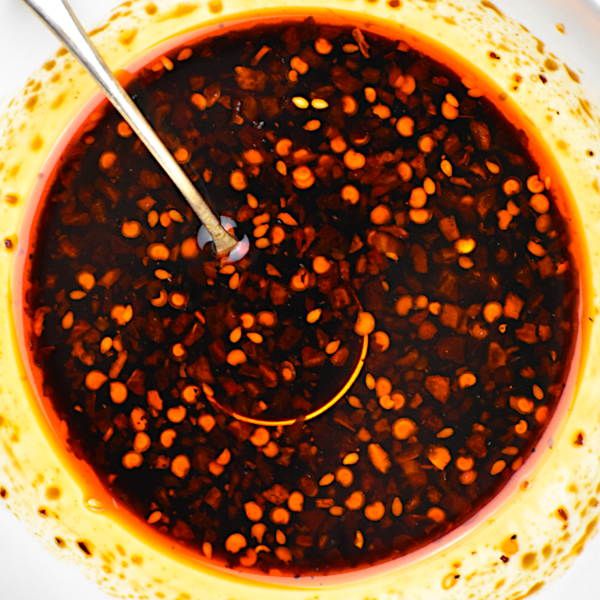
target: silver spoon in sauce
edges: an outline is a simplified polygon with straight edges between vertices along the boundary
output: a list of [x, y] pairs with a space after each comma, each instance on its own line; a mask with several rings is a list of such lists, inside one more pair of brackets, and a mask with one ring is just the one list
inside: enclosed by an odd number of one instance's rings
[[234, 220], [223, 216], [218, 218], [128, 94], [114, 76], [92, 43], [66, 0], [23, 0], [45, 23], [87, 70], [99, 85], [111, 102], [171, 179], [202, 223], [198, 236], [198, 241], [201, 247], [212, 241], [217, 256], [229, 262], [236, 262], [245, 256], [249, 249], [249, 241], [246, 235], [240, 242], [231, 232], [235, 226]]

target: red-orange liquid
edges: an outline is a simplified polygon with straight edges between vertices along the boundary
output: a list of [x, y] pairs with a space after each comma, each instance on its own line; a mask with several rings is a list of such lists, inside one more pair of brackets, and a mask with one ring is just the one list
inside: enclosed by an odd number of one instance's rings
[[[527, 149], [524, 140], [487, 101], [471, 98], [453, 74], [433, 61], [383, 38], [310, 25], [255, 29], [198, 44], [190, 57], [175, 51], [159, 70], [145, 70], [130, 87], [155, 126], [224, 213], [232, 214], [253, 240], [268, 239], [239, 270], [242, 283], [237, 287], [192, 245], [198, 223], [142, 148], [110, 111], [71, 144], [38, 220], [26, 306], [33, 321], [32, 352], [50, 407], [68, 424], [70, 449], [88, 461], [111, 494], [150, 525], [218, 563], [262, 572], [298, 575], [341, 572], [395, 558], [436, 539], [467, 519], [500, 490], [531, 452], [562, 393], [576, 336], [578, 289], [568, 230]], [[304, 334], [308, 312], [333, 306], [333, 290], [343, 279], [375, 322], [364, 372], [342, 401], [315, 421], [267, 431], [234, 421], [213, 407], [209, 393], [254, 398], [250, 378], [260, 382], [259, 397], [285, 385], [284, 368], [313, 369], [318, 385], [335, 383], [327, 344], [342, 340], [352, 348], [352, 329], [358, 326], [358, 305], [335, 315], [336, 333]], [[286, 301], [277, 305], [273, 293], [244, 297], [245, 280], [258, 274], [286, 291]], [[300, 267], [311, 273], [318, 300], [291, 283]], [[295, 358], [274, 354], [296, 315], [299, 344], [277, 349]], [[238, 346], [236, 328], [262, 337], [243, 341], [244, 363], [227, 359]], [[264, 312], [274, 312], [287, 330], [259, 321]], [[309, 338], [320, 358], [314, 364], [304, 359]], [[264, 236], [256, 233], [264, 213], [270, 216]], [[254, 353], [265, 340], [273, 341], [268, 352]], [[326, 272], [316, 265], [323, 256], [330, 265]], [[241, 302], [223, 313], [232, 296]], [[243, 324], [246, 313], [255, 317], [251, 326]]]

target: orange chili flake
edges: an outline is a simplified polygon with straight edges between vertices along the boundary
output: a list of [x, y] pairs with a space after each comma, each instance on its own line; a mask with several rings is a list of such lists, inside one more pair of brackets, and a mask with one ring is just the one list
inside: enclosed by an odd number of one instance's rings
[[360, 336], [365, 336], [370, 334], [374, 331], [375, 327], [375, 319], [371, 313], [364, 311], [360, 311], [357, 318], [354, 329], [355, 333]]
[[506, 467], [506, 462], [503, 460], [497, 460], [492, 466], [490, 470], [490, 474], [492, 475], [496, 475], [502, 472]]
[[352, 170], [356, 170], [361, 169], [365, 166], [366, 162], [366, 158], [363, 154], [352, 149], [349, 149], [344, 155], [344, 163], [348, 169]]
[[316, 274], [325, 274], [330, 270], [331, 266], [330, 261], [326, 257], [322, 256], [318, 256], [313, 259], [312, 267]]
[[329, 54], [333, 50], [333, 46], [330, 41], [322, 37], [316, 40], [314, 46], [317, 53], [324, 55]]
[[99, 167], [103, 170], [108, 170], [113, 167], [117, 160], [117, 155], [113, 152], [105, 152], [100, 156], [99, 163]]
[[272, 522], [279, 525], [287, 525], [290, 520], [290, 514], [288, 510], [282, 507], [277, 507], [271, 511], [270, 517]]
[[230, 184], [233, 189], [237, 191], [243, 191], [247, 186], [247, 180], [245, 174], [240, 170], [234, 170], [230, 175]]
[[143, 458], [141, 454], [132, 451], [125, 454], [122, 459], [122, 463], [125, 468], [130, 470], [131, 469], [139, 468], [143, 463]]
[[239, 553], [243, 549], [247, 547], [247, 540], [242, 534], [238, 533], [234, 533], [229, 536], [225, 542], [225, 547], [228, 552], [235, 554]]
[[474, 386], [477, 381], [477, 377], [473, 373], [469, 372], [465, 372], [460, 375], [458, 380], [459, 386], [463, 389]]
[[392, 432], [394, 437], [399, 440], [405, 440], [417, 433], [417, 427], [414, 421], [408, 418], [400, 418], [395, 421], [392, 427]]
[[375, 503], [370, 504], [365, 507], [364, 512], [366, 518], [371, 521], [379, 521], [384, 518], [385, 512], [385, 508], [384, 504], [380, 501], [373, 502]]
[[372, 209], [370, 216], [371, 222], [375, 225], [384, 225], [392, 220], [392, 213], [388, 206], [381, 204]]
[[253, 501], [249, 501], [244, 504], [244, 508], [247, 518], [251, 521], [257, 522], [261, 520], [263, 516], [263, 510], [257, 503]]
[[130, 126], [125, 121], [121, 121], [117, 126], [117, 133], [120, 137], [125, 138], [131, 137], [133, 134], [133, 132]]
[[85, 380], [85, 384], [88, 389], [92, 391], [96, 391], [100, 389], [108, 379], [105, 374], [100, 371], [96, 370], [92, 370], [86, 375]]
[[116, 404], [120, 404], [124, 403], [127, 399], [128, 395], [128, 391], [126, 386], [122, 382], [114, 381], [110, 383], [110, 396], [112, 401]]
[[185, 478], [188, 474], [191, 468], [191, 465], [189, 459], [186, 455], [181, 454], [176, 456], [171, 463], [171, 471], [176, 477], [181, 478]]
[[343, 200], [352, 204], [357, 204], [360, 199], [360, 192], [355, 186], [348, 184], [343, 187], [341, 192], [341, 196]]
[[311, 187], [315, 182], [315, 178], [313, 173], [309, 167], [305, 166], [300, 166], [302, 167], [298, 167], [293, 171], [292, 176], [295, 186], [300, 189], [307, 189]]
[[396, 125], [396, 129], [399, 134], [404, 137], [411, 137], [414, 133], [414, 120], [410, 117], [406, 116], [402, 116], [397, 120]]
[[158, 261], [165, 261], [169, 259], [170, 255], [170, 250], [165, 244], [161, 243], [153, 243], [148, 246], [147, 251], [148, 256], [152, 259]]
[[447, 448], [442, 446], [433, 446], [428, 450], [427, 457], [432, 464], [439, 470], [444, 470], [448, 464], [451, 460], [451, 455]]

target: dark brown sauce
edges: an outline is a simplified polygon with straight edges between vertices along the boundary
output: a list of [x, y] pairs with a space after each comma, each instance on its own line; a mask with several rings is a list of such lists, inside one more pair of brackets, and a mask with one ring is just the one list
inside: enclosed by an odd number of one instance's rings
[[[564, 390], [577, 331], [578, 283], [567, 226], [526, 145], [527, 140], [486, 99], [472, 97], [454, 73], [402, 43], [345, 26], [321, 26], [309, 21], [228, 32], [176, 51], [140, 72], [129, 89], [179, 160], [219, 211], [233, 217], [255, 245], [247, 261], [222, 268], [194, 242], [199, 223], [166, 178], [114, 111], [108, 109], [69, 145], [36, 224], [25, 307], [30, 322], [30, 349], [49, 405], [67, 425], [69, 448], [90, 464], [111, 494], [151, 526], [219, 564], [273, 574], [302, 575], [338, 573], [402, 556], [456, 528], [496, 495], [534, 449]], [[343, 398], [316, 419], [284, 427], [265, 427], [235, 420], [226, 411], [279, 419], [301, 416], [317, 408], [346, 383], [367, 336], [368, 350], [363, 370]]]

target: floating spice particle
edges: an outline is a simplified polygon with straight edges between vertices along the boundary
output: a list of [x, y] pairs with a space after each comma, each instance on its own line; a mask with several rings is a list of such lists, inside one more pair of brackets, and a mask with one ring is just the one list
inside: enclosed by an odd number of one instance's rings
[[316, 308], [318, 309], [314, 309], [307, 314], [306, 319], [307, 323], [312, 324], [316, 323], [320, 319], [322, 314], [322, 309], [320, 308]]
[[198, 418], [198, 424], [204, 431], [208, 433], [215, 427], [216, 423], [215, 418], [211, 415], [206, 414], [202, 415]]
[[187, 163], [190, 159], [191, 155], [188, 149], [184, 147], [180, 147], [174, 152], [174, 156], [175, 158], [179, 164], [183, 164]]
[[117, 133], [120, 137], [124, 138], [128, 138], [132, 136], [133, 132], [130, 126], [124, 121], [120, 121], [117, 127]]
[[432, 216], [431, 211], [424, 209], [410, 209], [409, 214], [410, 220], [414, 223], [419, 225], [423, 225], [427, 223], [431, 220]]
[[331, 355], [336, 353], [339, 349], [341, 344], [341, 340], [333, 340], [326, 345], [325, 350], [326, 354], [327, 354]]
[[160, 441], [161, 445], [165, 448], [171, 448], [177, 436], [176, 430], [172, 429], [167, 429], [162, 431], [160, 435]]
[[96, 281], [94, 275], [91, 273], [85, 271], [78, 274], [77, 279], [78, 284], [86, 291], [90, 291], [95, 285]]
[[396, 125], [396, 129], [399, 134], [404, 137], [410, 137], [414, 135], [414, 120], [410, 117], [406, 116], [402, 116], [397, 120]]
[[385, 352], [389, 349], [390, 345], [390, 340], [389, 336], [386, 332], [382, 331], [377, 331], [372, 334], [373, 336], [373, 345], [378, 352]]
[[325, 38], [321, 37], [315, 41], [314, 46], [315, 49], [318, 54], [326, 55], [332, 52], [333, 46], [330, 41]]
[[67, 330], [71, 329], [74, 323], [74, 315], [72, 311], [68, 311], [63, 317], [61, 321], [61, 325], [63, 329]]
[[342, 188], [341, 195], [342, 199], [347, 202], [351, 204], [357, 204], [360, 199], [360, 194], [358, 190], [355, 186], [351, 185], [346, 185]]
[[539, 243], [531, 239], [527, 244], [527, 248], [530, 253], [534, 256], [540, 258], [546, 256], [546, 249]]
[[451, 455], [447, 448], [440, 446], [433, 446], [428, 450], [427, 457], [432, 464], [439, 470], [444, 470], [451, 460]]
[[304, 497], [302, 493], [298, 491], [293, 491], [288, 498], [287, 504], [290, 511], [295, 512], [302, 512], [304, 505]]
[[357, 464], [360, 458], [358, 454], [359, 453], [353, 452], [348, 454], [347, 454], [342, 461], [344, 465], [352, 465]]
[[227, 358], [227, 363], [233, 366], [238, 366], [243, 364], [247, 362], [247, 358], [245, 354], [242, 350], [238, 349], [234, 349], [228, 353]]
[[393, 435], [396, 439], [401, 440], [405, 440], [416, 434], [417, 430], [417, 427], [414, 421], [408, 418], [400, 418], [393, 423], [392, 430]]
[[110, 397], [112, 401], [116, 404], [120, 404], [124, 403], [127, 399], [128, 395], [128, 391], [126, 386], [122, 382], [114, 381], [110, 383]]
[[263, 510], [257, 503], [253, 501], [249, 501], [244, 504], [244, 508], [247, 518], [251, 521], [256, 522], [260, 521], [263, 517]]
[[361, 169], [366, 165], [366, 159], [363, 154], [352, 149], [349, 149], [344, 155], [344, 163], [348, 169], [352, 170], [356, 170]]
[[528, 178], [526, 184], [529, 191], [534, 194], [538, 194], [542, 193], [545, 189], [545, 185], [538, 175], [533, 175]]
[[345, 487], [349, 487], [353, 484], [354, 480], [354, 476], [351, 470], [345, 467], [340, 467], [342, 468], [337, 469], [335, 476], [337, 481], [341, 486]]
[[177, 455], [171, 463], [171, 471], [177, 478], [186, 478], [191, 468], [191, 465], [189, 459], [186, 455]]
[[231, 553], [236, 554], [242, 550], [247, 547], [247, 540], [242, 534], [238, 533], [234, 533], [227, 538], [225, 542], [225, 547], [227, 551]]
[[229, 178], [230, 185], [234, 190], [239, 191], [243, 191], [247, 186], [247, 182], [246, 175], [240, 170], [234, 170], [230, 175], [230, 180]]
[[358, 104], [354, 97], [348, 95], [342, 96], [342, 109], [344, 113], [351, 116], [356, 114], [358, 111]]
[[105, 374], [100, 371], [96, 370], [92, 370], [86, 375], [85, 380], [85, 385], [88, 389], [92, 391], [96, 391], [100, 389], [106, 382], [108, 378]]
[[389, 455], [379, 444], [371, 443], [368, 447], [368, 453], [371, 463], [376, 470], [384, 474], [390, 470], [392, 465]]
[[329, 107], [329, 103], [325, 100], [320, 98], [316, 98], [311, 101], [311, 103], [312, 107], [317, 110], [323, 110]]
[[524, 305], [524, 301], [520, 297], [510, 291], [505, 298], [504, 309], [503, 311], [506, 318], [515, 319], [519, 319], [522, 310]]
[[292, 102], [297, 108], [301, 109], [305, 109], [309, 108], [310, 104], [310, 102], [305, 98], [300, 96], [296, 96], [292, 98]]
[[265, 446], [269, 442], [270, 436], [269, 432], [266, 428], [262, 427], [257, 427], [250, 438], [250, 442], [254, 445], [258, 447]]
[[447, 101], [443, 101], [441, 108], [441, 112], [444, 118], [448, 120], [453, 120], [459, 118], [459, 108]]
[[494, 476], [500, 474], [506, 467], [506, 462], [503, 460], [497, 460], [492, 466], [490, 470], [490, 474]]
[[420, 187], [414, 188], [411, 192], [409, 200], [409, 205], [413, 208], [417, 209], [422, 208], [426, 205], [427, 201], [427, 195], [424, 189]]
[[173, 423], [181, 423], [185, 419], [187, 412], [185, 406], [179, 406], [173, 407], [168, 409], [167, 414], [167, 419]]
[[170, 255], [170, 250], [165, 244], [161, 243], [153, 243], [148, 246], [147, 251], [148, 256], [153, 260], [160, 261], [165, 261], [169, 259]]
[[329, 260], [323, 256], [318, 256], [313, 259], [312, 267], [315, 272], [316, 273], [321, 275], [326, 273], [331, 269], [331, 264]]
[[315, 182], [315, 178], [313, 173], [309, 167], [305, 166], [302, 166], [295, 168], [292, 174], [293, 181], [295, 186], [300, 189], [307, 189], [311, 187]]
[[392, 218], [392, 213], [389, 207], [383, 204], [381, 204], [372, 209], [370, 216], [371, 222], [375, 225], [382, 225], [386, 224], [390, 222]]
[[364, 536], [362, 532], [358, 530], [355, 533], [354, 542], [354, 546], [359, 549], [362, 549], [364, 545]]
[[472, 457], [461, 456], [456, 459], [456, 465], [459, 470], [464, 472], [473, 469], [475, 463]]
[[440, 167], [443, 173], [448, 177], [452, 177], [453, 173], [453, 169], [452, 165], [447, 159], [443, 159], [440, 164]]
[[432, 136], [428, 135], [424, 135], [419, 138], [418, 143], [419, 150], [424, 153], [428, 154], [432, 152], [436, 146], [435, 140]]
[[454, 246], [459, 254], [469, 254], [475, 250], [476, 246], [476, 241], [472, 238], [462, 238], [455, 241]]
[[493, 301], [486, 304], [483, 309], [483, 314], [484, 318], [488, 323], [492, 323], [498, 320], [503, 314], [503, 307], [499, 302]]
[[550, 203], [547, 197], [544, 194], [538, 193], [532, 195], [530, 199], [530, 204], [533, 209], [539, 214], [543, 214], [547, 213], [550, 209]]
[[395, 497], [393, 501], [392, 502], [392, 512], [393, 516], [398, 517], [402, 515], [403, 511], [403, 504], [399, 497]]
[[146, 433], [142, 432], [138, 432], [135, 436], [133, 446], [135, 451], [139, 453], [143, 453], [147, 451], [151, 446], [151, 439]]
[[445, 521], [446, 517], [445, 511], [438, 507], [431, 507], [427, 512], [427, 517], [437, 523], [441, 523]]
[[132, 451], [125, 454], [122, 458], [122, 464], [124, 468], [129, 469], [135, 469], [141, 467], [143, 463], [143, 456], [137, 452]]
[[331, 139], [330, 144], [331, 148], [335, 153], [340, 154], [346, 151], [347, 147], [347, 144], [342, 136], [337, 136]]
[[293, 56], [290, 62], [290, 66], [300, 74], [303, 75], [308, 72], [310, 67], [308, 63], [304, 61], [301, 57], [297, 56]]
[[114, 166], [117, 161], [117, 155], [113, 152], [105, 152], [100, 156], [99, 163], [99, 167], [103, 170], [109, 170]]
[[459, 387], [463, 389], [471, 387], [477, 383], [477, 377], [471, 372], [465, 372], [460, 375], [458, 379]]
[[396, 301], [395, 306], [395, 311], [398, 316], [405, 316], [409, 314], [413, 307], [413, 300], [412, 296], [408, 295], [403, 295]]
[[354, 328], [355, 333], [360, 336], [365, 336], [370, 335], [374, 331], [375, 327], [375, 319], [373, 315], [369, 312], [363, 311], [359, 311], [356, 322]]
[[389, 107], [383, 104], [378, 104], [372, 107], [372, 112], [381, 119], [385, 120], [390, 118], [392, 113]]
[[371, 521], [380, 521], [385, 515], [385, 506], [381, 501], [377, 501], [371, 504], [370, 504], [365, 507], [364, 512], [366, 518]]
[[319, 481], [319, 485], [325, 487], [330, 485], [334, 482], [335, 478], [334, 474], [330, 473], [328, 473], [321, 477]]

